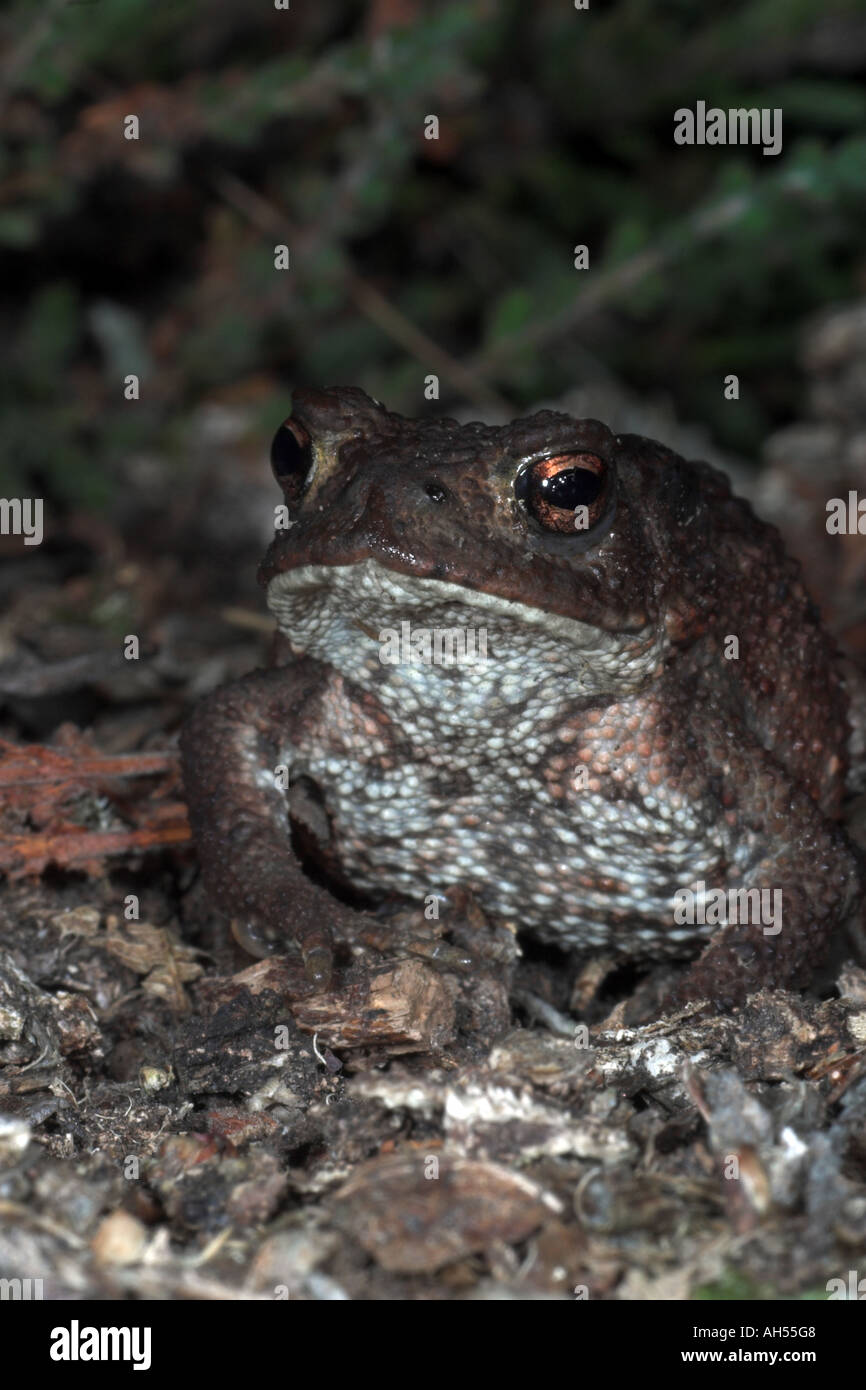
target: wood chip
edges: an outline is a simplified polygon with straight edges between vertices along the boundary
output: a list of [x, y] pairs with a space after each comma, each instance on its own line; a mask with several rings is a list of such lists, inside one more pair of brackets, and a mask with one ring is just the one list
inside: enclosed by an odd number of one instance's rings
[[341, 993], [316, 995], [292, 1004], [295, 1019], [301, 1029], [318, 1034], [332, 1048], [382, 1048], [391, 1054], [435, 1050], [452, 1040], [455, 1030], [455, 1010], [453, 1001], [443, 978], [433, 969], [419, 959], [387, 964], [357, 980]]

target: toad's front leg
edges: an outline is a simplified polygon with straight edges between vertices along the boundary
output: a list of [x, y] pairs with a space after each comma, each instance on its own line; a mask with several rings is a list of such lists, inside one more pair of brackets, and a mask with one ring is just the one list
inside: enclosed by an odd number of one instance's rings
[[308, 981], [320, 988], [327, 987], [332, 973], [334, 938], [352, 947], [421, 956], [444, 970], [464, 971], [472, 963], [464, 949], [447, 944], [424, 917], [409, 908], [398, 917], [380, 917], [350, 908], [307, 875], [293, 847], [287, 794], [276, 777], [290, 731], [299, 737], [316, 728], [329, 671], [313, 660], [301, 660], [289, 666], [256, 673], [218, 689], [197, 705], [181, 732], [180, 747], [189, 818], [208, 894], [217, 906], [236, 921], [235, 934], [244, 948], [263, 956], [290, 940], [300, 948]]
[[207, 890], [216, 905], [240, 921], [244, 943], [251, 949], [257, 940], [263, 955], [288, 936], [300, 948], [307, 978], [323, 988], [330, 979], [333, 962], [333, 934], [341, 918], [358, 919], [362, 917], [308, 878], [292, 847], [286, 792], [280, 787], [276, 774], [287, 732], [315, 709], [324, 679], [323, 667], [309, 660], [286, 667], [256, 672], [230, 685], [218, 689], [197, 705], [182, 730], [180, 742], [183, 774], [190, 821]]

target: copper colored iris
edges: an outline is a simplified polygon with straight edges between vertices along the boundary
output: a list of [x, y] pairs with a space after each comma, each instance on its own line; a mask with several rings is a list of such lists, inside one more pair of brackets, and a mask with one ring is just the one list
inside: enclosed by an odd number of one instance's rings
[[[590, 529], [601, 518], [606, 506], [608, 487], [608, 467], [598, 456], [587, 453], [571, 453], [538, 460], [519, 476], [517, 493], [540, 524], [549, 530], [572, 534]], [[585, 518], [585, 524], [576, 526], [576, 520]]]

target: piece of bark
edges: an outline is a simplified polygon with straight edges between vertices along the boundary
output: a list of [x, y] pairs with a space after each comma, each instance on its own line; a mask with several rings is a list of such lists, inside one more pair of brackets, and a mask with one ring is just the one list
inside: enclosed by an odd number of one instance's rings
[[492, 1163], [474, 1162], [420, 1149], [381, 1156], [361, 1166], [335, 1196], [334, 1217], [384, 1269], [409, 1273], [432, 1273], [446, 1265], [500, 1243], [519, 1243], [550, 1218], [552, 1207], [543, 1190], [532, 1180]]
[[[185, 807], [178, 797], [178, 759], [172, 750], [103, 756], [88, 738], [68, 724], [57, 731], [57, 746], [19, 745], [0, 739], [0, 800], [3, 806], [0, 827], [0, 867], [11, 879], [41, 874], [50, 864], [79, 869], [91, 876], [101, 876], [106, 858], [188, 844], [190, 836]], [[115, 826], [93, 826], [81, 821], [81, 805], [90, 798], [93, 806], [109, 807]], [[151, 778], [152, 786], [131, 788], [133, 780]]]
[[452, 997], [442, 976], [419, 959], [386, 964], [361, 976], [339, 994], [319, 994], [293, 1004], [294, 1019], [303, 1030], [316, 1033], [332, 1048], [382, 1048], [392, 1054], [435, 1050], [453, 1039], [455, 1028], [455, 1010]]

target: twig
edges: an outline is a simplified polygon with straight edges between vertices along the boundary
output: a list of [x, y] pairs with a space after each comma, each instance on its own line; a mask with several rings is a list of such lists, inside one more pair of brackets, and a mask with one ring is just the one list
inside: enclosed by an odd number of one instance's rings
[[[687, 220], [685, 235], [646, 248], [614, 268], [602, 272], [573, 300], [547, 318], [530, 323], [494, 343], [471, 360], [468, 368], [481, 378], [517, 353], [528, 347], [537, 347], [564, 334], [625, 290], [631, 289], [647, 276], [672, 264], [697, 242], [706, 240], [736, 224], [755, 203], [755, 193], [740, 193], [732, 195], [709, 207], [698, 210]], [[802, 171], [793, 170], [780, 177], [778, 187], [783, 193], [797, 194], [808, 191], [807, 179]]]
[[156, 827], [110, 831], [86, 830], [43, 834], [31, 832], [20, 835], [0, 835], [0, 869], [15, 877], [28, 873], [40, 873], [47, 864], [54, 863], [67, 867], [91, 863], [106, 856], [149, 852], [186, 845], [190, 842], [191, 835], [182, 803], [166, 806], [164, 814], [167, 823]]
[[[547, 318], [533, 322], [500, 339], [475, 357], [470, 365], [474, 372], [484, 374], [526, 347], [537, 346], [565, 333], [618, 294], [638, 284], [648, 275], [662, 269], [682, 254], [683, 244], [647, 247], [619, 265], [599, 274], [576, 298]], [[743, 193], [731, 196], [709, 210], [703, 210], [690, 219], [690, 243], [707, 238], [736, 222], [753, 200]]]
[[[490, 413], [501, 413], [510, 418], [513, 413], [511, 403], [484, 382], [477, 371], [454, 358], [431, 339], [368, 281], [356, 273], [348, 264], [343, 264], [342, 279], [347, 292], [359, 310], [383, 332], [424, 366], [434, 371], [481, 410]], [[284, 214], [273, 204], [234, 175], [221, 173], [215, 181], [220, 196], [263, 232], [297, 242], [298, 234]]]
[[0, 70], [0, 113], [1, 115], [10, 97], [15, 82], [20, 72], [24, 70], [33, 59], [55, 19], [59, 10], [65, 7], [67, 0], [50, 0], [39, 11], [30, 27], [24, 31], [16, 47], [11, 50]]

